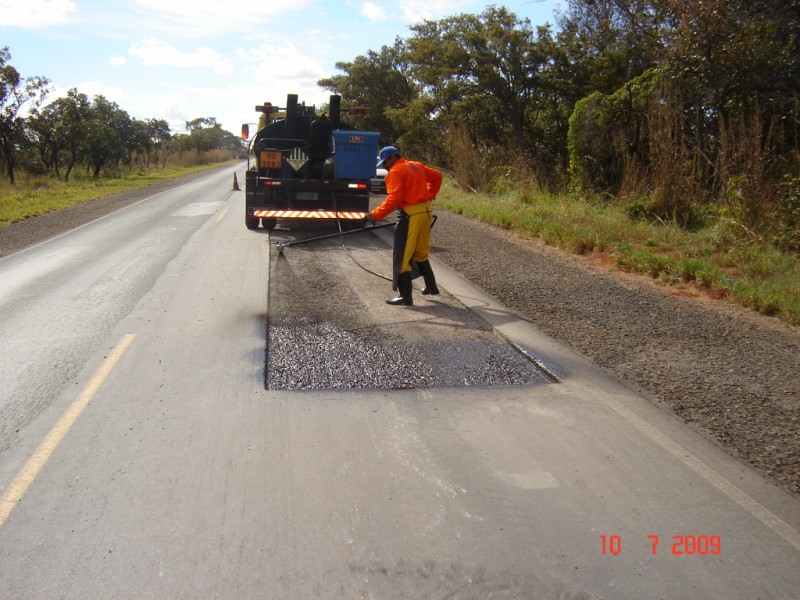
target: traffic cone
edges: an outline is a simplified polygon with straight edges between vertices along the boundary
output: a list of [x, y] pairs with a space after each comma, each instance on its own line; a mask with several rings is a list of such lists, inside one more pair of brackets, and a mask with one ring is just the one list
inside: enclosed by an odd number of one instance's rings
[[240, 191], [240, 188], [238, 182], [236, 173], [234, 173], [233, 186], [232, 190], [235, 191]]

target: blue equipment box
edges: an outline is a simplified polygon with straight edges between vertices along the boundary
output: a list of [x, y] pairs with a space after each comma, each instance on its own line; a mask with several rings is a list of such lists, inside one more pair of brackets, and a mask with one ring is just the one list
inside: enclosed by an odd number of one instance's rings
[[334, 159], [334, 179], [371, 179], [376, 173], [378, 146], [380, 134], [376, 132], [337, 130], [333, 132], [335, 152]]

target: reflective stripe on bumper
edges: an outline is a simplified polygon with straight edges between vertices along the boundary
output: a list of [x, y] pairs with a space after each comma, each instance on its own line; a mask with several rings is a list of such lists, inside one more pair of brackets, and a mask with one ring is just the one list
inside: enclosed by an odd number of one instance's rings
[[323, 210], [309, 211], [277, 210], [253, 210], [253, 217], [270, 218], [288, 218], [311, 219], [349, 219], [356, 220], [365, 218], [367, 212], [351, 212], [321, 211]]

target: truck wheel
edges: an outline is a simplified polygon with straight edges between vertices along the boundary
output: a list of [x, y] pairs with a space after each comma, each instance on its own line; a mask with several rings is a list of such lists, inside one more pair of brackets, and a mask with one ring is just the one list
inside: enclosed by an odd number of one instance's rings
[[245, 217], [245, 223], [248, 230], [254, 230], [258, 228], [258, 224], [259, 218], [247, 215]]
[[271, 231], [274, 230], [277, 224], [277, 218], [262, 218], [262, 227], [267, 230]]

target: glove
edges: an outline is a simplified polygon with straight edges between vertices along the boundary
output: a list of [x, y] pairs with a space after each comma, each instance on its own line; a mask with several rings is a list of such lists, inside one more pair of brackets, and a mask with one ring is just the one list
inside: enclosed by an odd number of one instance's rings
[[365, 222], [374, 226], [376, 222], [376, 220], [372, 214], [368, 212], [365, 217]]

